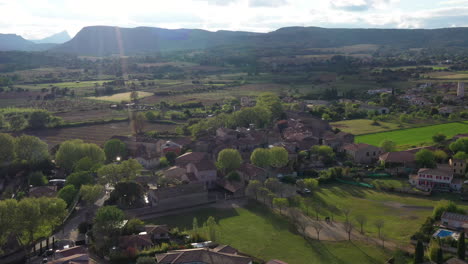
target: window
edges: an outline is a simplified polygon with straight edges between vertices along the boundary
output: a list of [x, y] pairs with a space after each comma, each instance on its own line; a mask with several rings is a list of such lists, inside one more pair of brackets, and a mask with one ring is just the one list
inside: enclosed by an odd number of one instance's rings
[[455, 166], [457, 166], [455, 162], [454, 165]]
[[370, 155], [369, 152], [366, 152], [366, 156], [369, 156]]
[[376, 154], [375, 150], [373, 153], [373, 156], [377, 155]]

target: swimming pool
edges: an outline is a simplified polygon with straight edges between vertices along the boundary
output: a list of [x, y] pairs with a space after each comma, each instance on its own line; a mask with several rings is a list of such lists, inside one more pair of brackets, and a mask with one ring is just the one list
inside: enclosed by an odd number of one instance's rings
[[446, 229], [440, 229], [436, 231], [433, 236], [434, 237], [444, 238], [451, 237], [456, 240], [458, 239], [459, 235], [459, 233], [455, 231], [451, 231]]

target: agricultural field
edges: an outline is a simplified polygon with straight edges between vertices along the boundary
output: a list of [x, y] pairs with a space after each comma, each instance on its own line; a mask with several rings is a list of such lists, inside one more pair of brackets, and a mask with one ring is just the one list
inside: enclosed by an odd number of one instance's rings
[[[87, 97], [87, 99], [91, 99], [95, 100], [112, 102], [119, 103], [123, 101], [130, 101], [130, 96], [131, 92], [126, 92], [124, 93], [120, 93], [108, 96], [104, 96], [94, 97], [96, 96], [91, 97]], [[141, 98], [143, 98], [154, 95], [152, 93], [139, 91], [138, 93], [138, 97]]]
[[128, 118], [128, 111], [119, 111], [108, 109], [98, 109], [100, 110], [77, 111], [73, 111], [58, 113], [54, 114], [54, 115], [62, 118], [65, 122], [80, 122], [89, 121], [104, 120], [117, 119]]
[[377, 126], [374, 123], [374, 121], [367, 119], [357, 119], [353, 120], [340, 121], [331, 123], [330, 124], [332, 127], [340, 129], [342, 131], [356, 135], [368, 134], [373, 133], [382, 132], [390, 130], [394, 130], [404, 128], [399, 124], [379, 121]]
[[442, 124], [428, 126], [415, 128], [411, 128], [392, 131], [370, 134], [357, 136], [354, 140], [358, 143], [365, 143], [377, 146], [384, 140], [390, 140], [395, 142], [400, 149], [407, 149], [432, 143], [432, 136], [438, 133], [443, 133], [449, 138], [450, 138], [457, 134], [468, 133], [468, 121], [463, 122], [457, 122]]
[[[127, 136], [132, 134], [130, 123], [127, 121], [117, 122], [102, 124], [73, 127], [44, 129], [39, 131], [29, 131], [25, 133], [36, 136], [47, 142], [50, 148], [64, 141], [74, 139], [81, 139], [86, 142], [90, 143], [94, 143], [102, 146], [109, 138], [115, 135]], [[172, 124], [164, 124], [146, 123], [144, 127], [144, 132], [156, 130], [161, 132], [164, 131], [168, 131], [173, 132], [178, 125]]]
[[461, 72], [434, 72], [429, 74], [429, 77], [434, 79], [447, 80], [467, 80], [468, 78], [468, 72], [464, 71], [459, 71]]
[[214, 216], [219, 225], [218, 230], [219, 243], [230, 245], [245, 253], [264, 260], [279, 259], [291, 264], [306, 264], [315, 263], [319, 264], [340, 263], [349, 263], [350, 259], [357, 263], [383, 263], [390, 257], [391, 253], [379, 247], [358, 241], [328, 242], [308, 241], [296, 233], [288, 220], [272, 212], [268, 209], [256, 203], [252, 203], [243, 208], [218, 209], [208, 208], [185, 213], [183, 218], [178, 215], [160, 217], [149, 221], [156, 224], [167, 224], [171, 227], [178, 227], [182, 230], [192, 230], [192, 220], [195, 216], [200, 224], [205, 222], [209, 216]]
[[[468, 203], [460, 201], [456, 195], [442, 194], [428, 197], [389, 193], [350, 185], [337, 184], [323, 186], [310, 197], [311, 202], [319, 204], [320, 217], [333, 216], [335, 220], [344, 221], [345, 217], [341, 211], [344, 207], [350, 210], [350, 218], [353, 219], [357, 215], [365, 215], [367, 218], [367, 223], [364, 229], [366, 233], [373, 237], [377, 237], [377, 229], [373, 224], [374, 220], [382, 219], [386, 222], [382, 231], [385, 236], [400, 245], [406, 245], [411, 235], [417, 231], [426, 218], [432, 214], [433, 207], [436, 201], [443, 199], [452, 199], [464, 209], [468, 209]], [[406, 184], [393, 180], [388, 180], [389, 184], [402, 186]], [[314, 211], [310, 210], [309, 214], [314, 215]], [[386, 180], [379, 180], [382, 185]]]

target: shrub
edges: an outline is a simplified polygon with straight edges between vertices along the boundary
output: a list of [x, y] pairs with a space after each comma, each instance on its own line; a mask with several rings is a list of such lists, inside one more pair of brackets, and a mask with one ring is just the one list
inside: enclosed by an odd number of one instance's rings
[[29, 179], [29, 184], [35, 186], [43, 186], [47, 184], [48, 182], [46, 176], [41, 172], [34, 172], [30, 174]]

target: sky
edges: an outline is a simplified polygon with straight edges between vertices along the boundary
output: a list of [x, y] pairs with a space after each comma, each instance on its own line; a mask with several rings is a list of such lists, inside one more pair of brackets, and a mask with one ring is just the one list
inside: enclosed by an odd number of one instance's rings
[[435, 28], [468, 26], [468, 0], [126, 0], [0, 0], [0, 33], [14, 33], [29, 39], [39, 39], [66, 30], [72, 37], [85, 26], [104, 25], [127, 27], [149, 26], [174, 29], [179, 28], [199, 28], [213, 31], [220, 30], [235, 30], [259, 32], [270, 32], [282, 27], [293, 26], [307, 26], [353, 28]]

